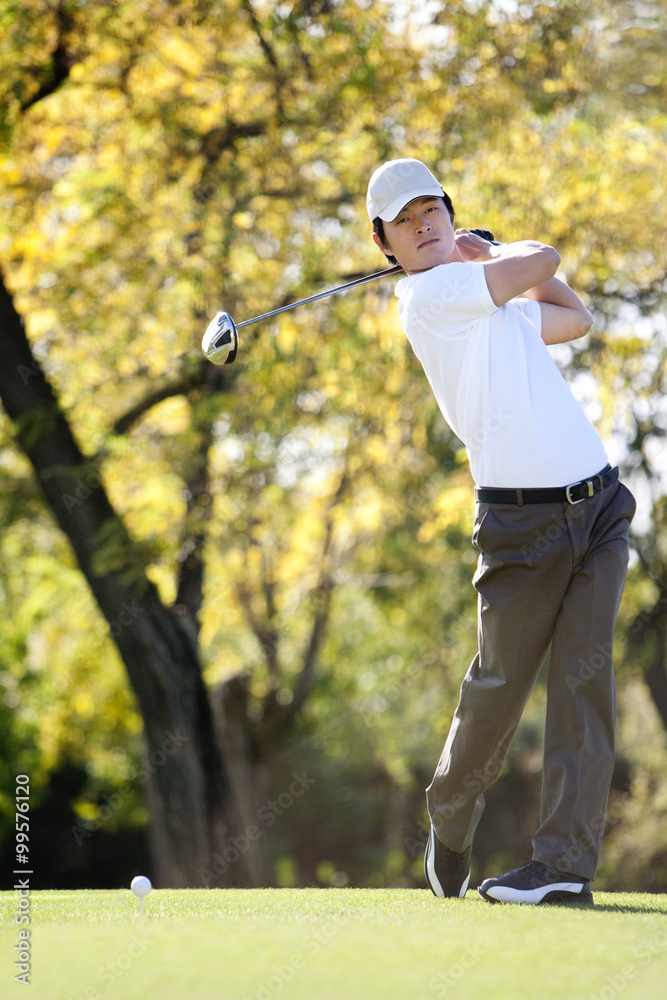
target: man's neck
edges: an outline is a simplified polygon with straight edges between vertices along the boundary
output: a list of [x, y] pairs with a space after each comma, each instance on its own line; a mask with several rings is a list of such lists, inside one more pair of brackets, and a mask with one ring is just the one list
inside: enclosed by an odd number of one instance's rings
[[430, 267], [416, 270], [406, 270], [406, 274], [410, 275], [423, 273], [436, 267], [455, 262], [465, 262], [457, 246], [455, 246], [451, 254], [447, 258], [432, 265]]

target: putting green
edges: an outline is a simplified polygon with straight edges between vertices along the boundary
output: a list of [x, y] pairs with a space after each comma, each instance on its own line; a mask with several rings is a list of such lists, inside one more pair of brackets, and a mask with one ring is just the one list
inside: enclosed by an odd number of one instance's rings
[[[638, 894], [596, 894], [596, 908], [488, 905], [472, 890], [464, 900], [436, 900], [427, 890], [299, 889], [233, 890], [155, 890], [147, 897], [142, 920], [139, 900], [128, 891], [38, 891], [29, 895], [29, 924], [16, 923], [27, 909], [16, 892], [0, 893], [0, 971], [3, 997], [27, 996], [32, 1000], [210, 1000], [438, 1000], [443, 997], [492, 1000], [609, 1000], [650, 1000], [664, 996], [667, 971], [667, 896]], [[22, 954], [29, 964], [30, 993], [13, 978], [21, 971], [12, 965]], [[20, 930], [29, 930], [29, 938], [19, 939]]]

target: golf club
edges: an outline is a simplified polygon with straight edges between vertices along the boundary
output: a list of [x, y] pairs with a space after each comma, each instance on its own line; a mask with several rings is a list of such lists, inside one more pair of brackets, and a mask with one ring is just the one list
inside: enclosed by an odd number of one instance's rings
[[374, 280], [403, 271], [399, 264], [381, 271], [359, 278], [347, 283], [275, 309], [271, 311], [235, 324], [228, 312], [218, 312], [207, 328], [202, 341], [202, 349], [207, 358], [216, 365], [229, 364], [235, 360], [238, 348], [238, 329], [295, 308]]
[[[236, 324], [229, 313], [221, 311], [217, 313], [207, 328], [202, 341], [202, 351], [208, 360], [219, 366], [233, 363], [237, 356], [239, 341], [238, 332], [241, 328], [298, 307], [384, 277], [402, 272], [403, 268], [399, 265], [393, 266], [286, 305]], [[499, 246], [490, 232], [482, 229], [474, 229], [470, 231]]]

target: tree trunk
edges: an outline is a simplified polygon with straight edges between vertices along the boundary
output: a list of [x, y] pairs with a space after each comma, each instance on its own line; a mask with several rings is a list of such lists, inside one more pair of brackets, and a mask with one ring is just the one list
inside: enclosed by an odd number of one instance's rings
[[264, 812], [270, 793], [270, 766], [257, 741], [249, 723], [248, 703], [249, 699], [248, 678], [243, 675], [235, 675], [219, 685], [214, 697], [215, 712], [220, 743], [228, 770], [239, 821], [239, 833], [235, 843], [221, 865], [226, 870], [244, 858], [251, 884], [255, 886], [269, 886], [275, 883], [267, 835], [267, 817]]
[[645, 672], [644, 676], [655, 705], [657, 709], [666, 732], [667, 732], [667, 672], [665, 669], [665, 637], [663, 633], [662, 641], [663, 643], [661, 654], [657, 661]]
[[[216, 737], [212, 712], [193, 637], [161, 600], [154, 585], [147, 578], [141, 554], [109, 502], [96, 466], [82, 455], [53, 392], [31, 352], [20, 317], [5, 286], [0, 279], [0, 326], [3, 348], [3, 363], [0, 367], [0, 397], [16, 429], [17, 440], [31, 462], [56, 521], [69, 540], [77, 560], [107, 622], [124, 663], [143, 718], [147, 758], [145, 765], [151, 810], [151, 840], [156, 884], [177, 887], [201, 885], [212, 856], [224, 850], [230, 830], [231, 787]], [[243, 865], [231, 871], [232, 885], [245, 883]], [[227, 884], [223, 878], [213, 884]]]
[[658, 583], [659, 595], [650, 611], [641, 611], [630, 625], [628, 632], [629, 644], [642, 651], [644, 660], [643, 667], [643, 675], [666, 732], [667, 729], [667, 587], [660, 581], [653, 581]]

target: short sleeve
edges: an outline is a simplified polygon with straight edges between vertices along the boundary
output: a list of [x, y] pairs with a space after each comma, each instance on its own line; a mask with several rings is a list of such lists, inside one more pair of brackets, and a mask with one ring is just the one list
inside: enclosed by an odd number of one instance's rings
[[435, 334], [449, 338], [460, 336], [481, 319], [492, 314], [497, 308], [489, 292], [482, 262], [453, 262], [449, 264], [439, 265], [421, 274], [408, 276], [400, 281], [396, 288], [396, 294], [399, 299], [399, 314], [405, 331], [415, 323]]

